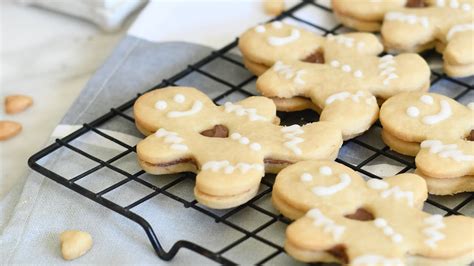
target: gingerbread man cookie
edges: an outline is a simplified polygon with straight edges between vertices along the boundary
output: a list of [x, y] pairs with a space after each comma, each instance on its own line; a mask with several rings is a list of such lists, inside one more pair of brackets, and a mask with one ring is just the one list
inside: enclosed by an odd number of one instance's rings
[[386, 49], [390, 51], [421, 51], [435, 47], [437, 51], [443, 54], [444, 64], [444, 71], [448, 75], [454, 77], [464, 77], [474, 74], [474, 51], [473, 47], [474, 43], [474, 1], [450, 0], [427, 1], [431, 6], [415, 9], [405, 9], [393, 11], [386, 13], [381, 31]]
[[[368, 60], [376, 64], [379, 69], [377, 73], [387, 83], [405, 73], [395, 64], [388, 56], [382, 61], [376, 56], [383, 51], [383, 47], [375, 35], [368, 33], [352, 33], [337, 35], [320, 36], [300, 28], [277, 21], [267, 24], [257, 26], [246, 31], [239, 39], [239, 47], [243, 55], [246, 67], [256, 75], [261, 75], [277, 62], [288, 62], [299, 61], [317, 64], [330, 64], [334, 62], [339, 62], [342, 71], [346, 71], [357, 77], [362, 78], [363, 73], [358, 64], [364, 65], [364, 61]], [[397, 85], [397, 90], [394, 86], [379, 88], [371, 88], [372, 92], [377, 98], [385, 99], [401, 91], [424, 90], [429, 87], [429, 67], [422, 58], [414, 54], [406, 54], [403, 58], [415, 66], [416, 71], [411, 73], [411, 80]], [[285, 111], [295, 111], [309, 108], [317, 110], [321, 106], [316, 106], [310, 101], [304, 97], [296, 96], [290, 98], [275, 96], [271, 98], [277, 103], [278, 110]]]
[[365, 31], [372, 32], [380, 30], [384, 16], [387, 12], [403, 8], [403, 7], [410, 8], [417, 8], [425, 6], [425, 0], [358, 0], [356, 3], [352, 0], [332, 0], [332, 7], [334, 14], [342, 24], [348, 27], [356, 29], [360, 31]]
[[420, 210], [427, 197], [426, 185], [423, 179], [414, 174], [403, 174], [382, 180], [372, 179], [367, 182], [354, 171], [340, 164], [330, 161], [305, 161], [289, 166], [279, 173], [275, 182], [272, 197], [275, 206], [285, 215], [298, 220], [288, 226], [286, 232], [285, 250], [296, 259], [306, 262], [336, 262], [346, 265], [366, 266], [371, 265], [465, 265], [474, 260], [474, 243], [472, 239], [474, 232], [474, 219], [464, 216], [450, 216], [432, 215]]
[[434, 93], [426, 93], [415, 92], [399, 94], [389, 99], [382, 105], [380, 113], [380, 120], [383, 127], [382, 138], [390, 148], [402, 154], [416, 156], [417, 173], [426, 178], [428, 184], [429, 192], [435, 194], [451, 194], [466, 191], [474, 191], [474, 162], [474, 144], [471, 140], [472, 131], [474, 127], [474, 110], [457, 102], [449, 97]]
[[236, 103], [226, 103], [222, 106], [217, 106], [204, 94], [195, 88], [177, 87], [168, 87], [147, 93], [138, 98], [134, 106], [134, 112], [137, 126], [140, 131], [149, 136], [137, 144], [137, 151], [139, 162], [143, 169], [152, 174], [172, 173], [189, 171], [197, 173], [195, 191], [196, 198], [200, 203], [213, 208], [227, 208], [237, 206], [249, 200], [256, 194], [261, 179], [265, 172], [275, 173], [290, 164], [303, 160], [320, 158], [335, 159], [342, 142], [341, 131], [332, 124], [325, 122], [311, 123], [303, 126], [295, 125], [284, 127], [279, 125], [275, 106], [272, 101], [264, 97], [251, 97]]

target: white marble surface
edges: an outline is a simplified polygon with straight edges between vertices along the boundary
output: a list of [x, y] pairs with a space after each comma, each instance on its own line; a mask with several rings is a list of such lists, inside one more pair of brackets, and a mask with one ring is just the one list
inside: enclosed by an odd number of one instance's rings
[[2, 102], [5, 95], [21, 93], [32, 96], [35, 102], [33, 106], [25, 112], [15, 115], [6, 115], [2, 107], [0, 111], [0, 118], [17, 121], [23, 125], [23, 131], [14, 138], [0, 143], [0, 201], [4, 200], [15, 185], [21, 186], [29, 168], [26, 166], [28, 157], [44, 145], [52, 131], [92, 74], [101, 64], [124, 34], [125, 29], [113, 34], [105, 34], [91, 23], [33, 7], [19, 5], [10, 0], [1, 0], [0, 5], [0, 62], [0, 98]]

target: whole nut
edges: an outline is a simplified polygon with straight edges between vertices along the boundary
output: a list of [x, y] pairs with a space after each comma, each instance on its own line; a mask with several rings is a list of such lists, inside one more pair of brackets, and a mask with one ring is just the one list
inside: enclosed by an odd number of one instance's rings
[[29, 107], [33, 104], [33, 100], [30, 96], [22, 95], [10, 95], [5, 98], [5, 112], [8, 114], [13, 114], [18, 113], [23, 111]]
[[0, 121], [0, 141], [6, 140], [11, 138], [15, 136], [20, 133], [22, 129], [22, 125], [16, 122], [12, 121]]
[[93, 242], [92, 238], [90, 234], [86, 232], [75, 230], [70, 230], [62, 232], [60, 236], [61, 248], [62, 255], [65, 260], [72, 260], [77, 258], [83, 255], [91, 249]]

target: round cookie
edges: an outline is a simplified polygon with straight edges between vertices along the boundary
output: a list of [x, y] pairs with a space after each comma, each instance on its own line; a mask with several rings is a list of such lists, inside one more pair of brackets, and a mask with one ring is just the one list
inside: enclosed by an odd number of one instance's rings
[[465, 265], [473, 261], [474, 251], [474, 242], [469, 240], [474, 232], [474, 219], [463, 216], [451, 216], [431, 215], [420, 210], [427, 197], [426, 184], [423, 178], [413, 174], [403, 174], [381, 180], [373, 179], [366, 182], [356, 173], [343, 165], [329, 161], [306, 161], [289, 166], [279, 173], [275, 181], [272, 198], [276, 208], [284, 214], [298, 219], [287, 227], [286, 234], [285, 249], [290, 256], [305, 262], [334, 262], [346, 265]]
[[204, 205], [216, 209], [235, 207], [248, 201], [256, 194], [261, 180], [265, 172], [276, 173], [286, 166], [302, 160], [317, 159], [335, 159], [342, 144], [341, 131], [331, 123], [325, 122], [310, 123], [303, 126], [295, 125], [285, 127], [279, 126], [274, 103], [266, 97], [251, 97], [236, 103], [226, 103], [222, 106], [217, 106], [204, 94], [195, 88], [179, 87], [169, 87], [152, 91], [138, 98], [134, 106], [134, 114], [138, 130], [149, 136], [137, 144], [137, 154], [140, 165], [147, 172], [153, 174], [161, 174], [183, 172], [193, 172], [197, 174], [194, 192], [197, 200]]

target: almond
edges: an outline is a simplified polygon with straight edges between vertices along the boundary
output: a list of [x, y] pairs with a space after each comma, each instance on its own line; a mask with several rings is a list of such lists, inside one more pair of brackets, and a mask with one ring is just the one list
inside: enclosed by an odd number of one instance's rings
[[0, 141], [6, 140], [13, 137], [21, 132], [22, 128], [21, 124], [18, 123], [13, 121], [0, 121]]
[[18, 113], [23, 111], [29, 107], [33, 104], [33, 100], [30, 96], [22, 95], [10, 95], [5, 98], [5, 110], [7, 114], [13, 114]]
[[91, 249], [93, 242], [92, 238], [90, 234], [86, 232], [75, 230], [70, 230], [62, 232], [60, 236], [61, 250], [62, 255], [65, 260], [72, 260], [77, 258], [85, 254]]
[[279, 15], [284, 11], [285, 7], [285, 5], [284, 0], [263, 0], [264, 11], [269, 15], [273, 15], [274, 16]]

